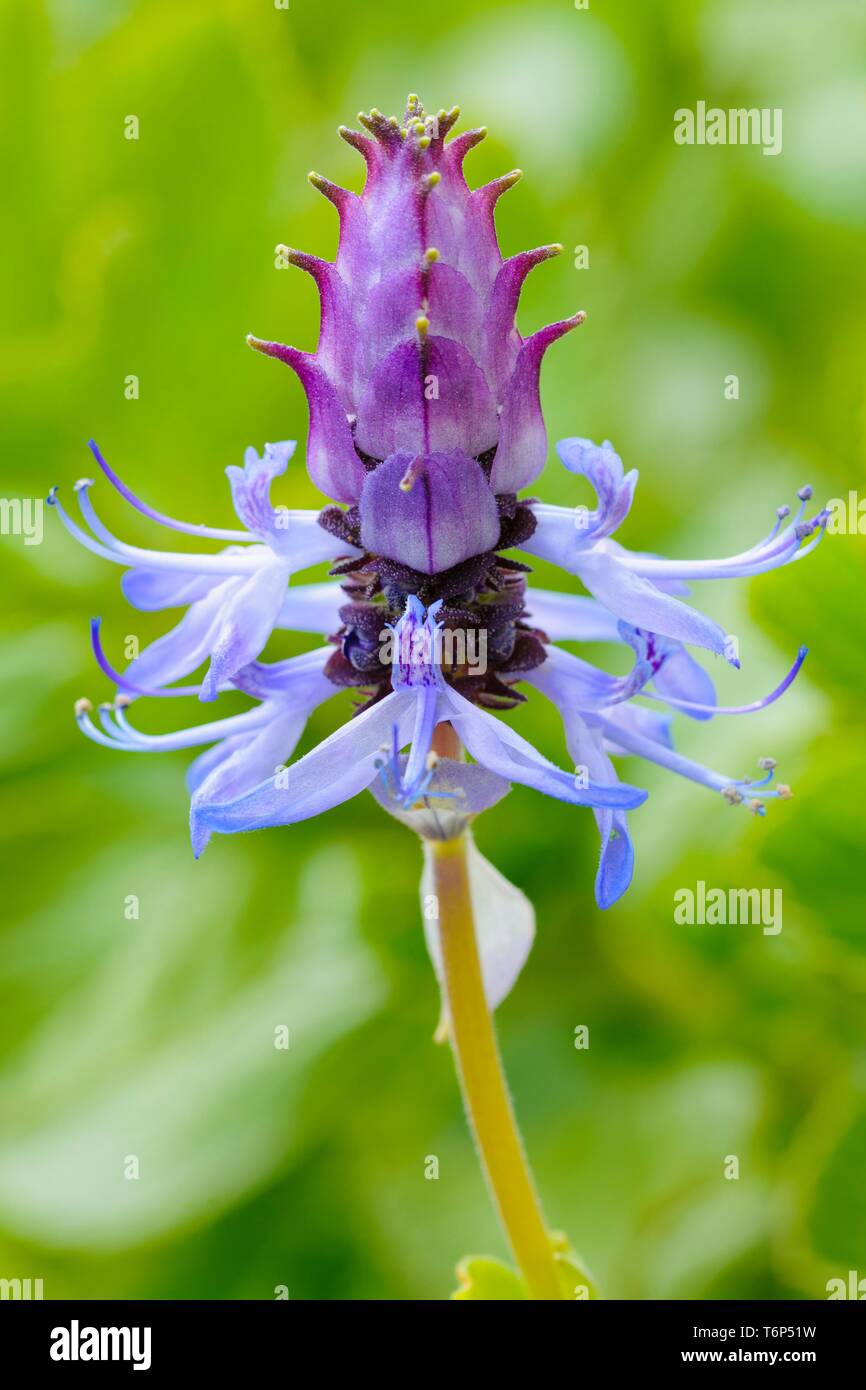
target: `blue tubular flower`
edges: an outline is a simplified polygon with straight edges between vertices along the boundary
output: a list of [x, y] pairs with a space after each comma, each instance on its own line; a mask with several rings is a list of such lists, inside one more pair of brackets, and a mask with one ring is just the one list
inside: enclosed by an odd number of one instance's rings
[[[312, 176], [340, 215], [340, 242], [335, 264], [291, 250], [288, 260], [314, 278], [321, 298], [321, 333], [315, 353], [253, 338], [252, 346], [292, 367], [306, 394], [311, 417], [306, 462], [312, 480], [331, 501], [320, 513], [273, 507], [270, 486], [285, 471], [295, 445], [278, 443], [226, 470], [240, 528], [209, 527], [182, 522], [150, 508], [125, 485], [91, 444], [96, 462], [111, 485], [146, 518], [183, 536], [221, 543], [217, 553], [161, 552], [123, 544], [105, 527], [94, 507], [90, 479], [75, 486], [81, 525], [50, 495], [63, 524], [87, 549], [124, 567], [123, 593], [138, 610], [186, 609], [175, 626], [122, 671], [114, 669], [94, 620], [91, 637], [97, 662], [120, 692], [94, 721], [87, 701], [76, 706], [84, 734], [106, 747], [140, 752], [202, 747], [189, 775], [193, 847], [198, 855], [211, 835], [293, 823], [326, 811], [369, 787], [382, 806], [424, 835], [448, 838], [517, 783], [594, 812], [602, 842], [595, 895], [604, 908], [626, 891], [635, 860], [626, 816], [647, 794], [618, 780], [612, 757], [639, 755], [762, 815], [768, 801], [791, 793], [774, 784], [772, 759], [757, 781], [720, 775], [672, 750], [671, 710], [698, 721], [763, 708], [781, 695], [799, 671], [805, 650], [770, 696], [741, 706], [719, 706], [712, 680], [687, 649], [698, 646], [739, 665], [724, 629], [682, 600], [693, 580], [747, 577], [800, 560], [821, 541], [828, 513], [805, 514], [812, 492], [802, 488], [795, 516], [782, 506], [768, 535], [736, 556], [708, 561], [675, 561], [627, 550], [613, 537], [634, 501], [637, 473], [626, 472], [611, 444], [570, 437], [556, 447], [566, 469], [589, 479], [597, 506], [569, 509], [517, 498], [542, 472], [547, 450], [538, 379], [546, 348], [584, 319], [580, 313], [522, 338], [514, 318], [527, 273], [561, 249], [553, 245], [502, 259], [494, 225], [494, 206], [516, 175], [470, 191], [461, 167], [481, 130], [448, 139], [457, 109], [431, 120], [413, 97], [402, 121], [375, 113], [361, 119], [368, 133], [340, 129], [367, 162], [367, 181], [360, 196]], [[212, 700], [238, 690], [255, 702], [249, 710], [167, 735], [144, 735], [131, 721], [126, 706], [147, 695]], [[560, 710], [575, 774], [556, 767], [497, 716], [524, 702], [524, 686], [542, 692]], [[287, 768], [310, 711], [345, 688], [359, 696], [352, 719]], [[586, 595], [527, 588], [528, 567], [513, 551], [547, 559], [582, 582]], [[613, 676], [555, 644], [592, 641], [629, 649], [634, 659], [626, 676]], [[272, 634], [282, 629], [320, 635], [326, 643], [307, 655], [269, 664], [259, 660]], [[437, 728], [448, 725], [474, 762], [436, 757]], [[333, 564], [329, 581], [295, 585], [289, 578], [325, 559]]]
[[778, 508], [776, 523], [768, 536], [745, 552], [724, 559], [701, 561], [671, 561], [660, 557], [634, 554], [608, 538], [630, 510], [637, 479], [635, 470], [625, 476], [622, 463], [609, 441], [598, 447], [588, 440], [574, 438], [561, 441], [556, 449], [567, 470], [586, 476], [596, 491], [599, 507], [594, 511], [533, 504], [536, 528], [520, 545], [527, 552], [550, 561], [579, 578], [584, 585], [610, 612], [636, 626], [726, 655], [733, 665], [728, 637], [720, 627], [671, 595], [689, 581], [700, 579], [741, 578], [781, 567], [810, 553], [823, 536], [829, 515], [825, 508], [806, 521], [804, 509], [813, 492], [808, 486], [799, 490], [799, 509], [787, 526], [783, 525], [790, 512], [786, 506]]
[[324, 560], [359, 553], [322, 528], [315, 512], [274, 508], [269, 501], [272, 481], [285, 472], [295, 447], [293, 441], [267, 446], [261, 459], [252, 448], [246, 451], [243, 468], [227, 467], [235, 511], [246, 529], [232, 530], [180, 522], [147, 506], [115, 475], [92, 440], [91, 451], [110, 482], [135, 508], [165, 528], [201, 538], [234, 542], [215, 556], [146, 550], [122, 543], [100, 522], [91, 497], [92, 479], [77, 482], [74, 492], [87, 530], [82, 530], [66, 513], [54, 488], [47, 499], [72, 535], [89, 550], [129, 568], [123, 579], [123, 592], [132, 605], [145, 611], [190, 605], [179, 625], [142, 652], [125, 674], [123, 686], [134, 693], [153, 693], [194, 672], [208, 656], [211, 664], [198, 690], [201, 701], [213, 701], [235, 674], [261, 653], [273, 629], [301, 616], [286, 588], [291, 574]]
[[[235, 800], [208, 804], [200, 798], [193, 811], [194, 822], [222, 832], [293, 823], [311, 817], [357, 794], [380, 777], [388, 800], [403, 812], [424, 799], [438, 761], [431, 751], [435, 727], [448, 721], [478, 764], [507, 781], [520, 782], [571, 804], [632, 809], [645, 801], [646, 793], [627, 785], [595, 784], [579, 785], [573, 776], [555, 767], [509, 727], [469, 701], [444, 680], [439, 655], [441, 625], [437, 621], [441, 600], [426, 610], [417, 596], [409, 596], [403, 616], [393, 627], [391, 690], [288, 769]], [[410, 754], [404, 764], [399, 753], [409, 744]]]

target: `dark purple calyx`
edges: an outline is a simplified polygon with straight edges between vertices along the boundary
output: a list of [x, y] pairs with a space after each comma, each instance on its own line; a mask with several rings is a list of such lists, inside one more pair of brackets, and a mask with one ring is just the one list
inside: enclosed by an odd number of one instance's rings
[[[336, 684], [361, 688], [367, 697], [362, 709], [391, 690], [391, 670], [384, 645], [389, 626], [396, 624], [405, 611], [407, 596], [416, 595], [426, 607], [441, 599], [438, 620], [460, 640], [443, 644], [442, 675], [471, 701], [492, 708], [509, 708], [523, 701], [524, 696], [498, 674], [507, 670], [512, 682], [515, 673], [532, 669], [544, 662], [546, 635], [525, 619], [526, 564], [499, 554], [531, 536], [537, 522], [529, 504], [511, 495], [497, 498], [497, 538], [490, 548], [433, 573], [367, 550], [362, 558], [345, 561], [330, 572], [341, 577], [348, 601], [340, 611], [341, 629], [331, 638], [337, 649], [325, 668], [327, 676]], [[333, 505], [320, 513], [320, 525], [351, 545], [364, 549], [362, 512], [357, 506], [344, 510]]]

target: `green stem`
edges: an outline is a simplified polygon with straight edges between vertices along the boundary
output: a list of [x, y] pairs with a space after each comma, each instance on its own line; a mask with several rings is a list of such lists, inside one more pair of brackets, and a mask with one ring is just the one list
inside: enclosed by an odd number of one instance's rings
[[491, 1015], [487, 1006], [473, 920], [467, 858], [467, 836], [431, 844], [451, 1039], [467, 1112], [493, 1198], [531, 1299], [560, 1301], [563, 1297], [549, 1236], [517, 1126], [500, 1059]]

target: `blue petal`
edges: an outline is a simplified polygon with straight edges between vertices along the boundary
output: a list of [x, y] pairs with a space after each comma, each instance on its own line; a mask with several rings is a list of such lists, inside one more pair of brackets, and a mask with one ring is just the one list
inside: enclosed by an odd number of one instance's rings
[[219, 832], [228, 833], [295, 823], [319, 814], [356, 795], [375, 779], [384, 749], [390, 745], [393, 725], [397, 727], [398, 746], [403, 746], [411, 737], [415, 711], [415, 698], [409, 693], [393, 692], [360, 715], [338, 728], [332, 735], [277, 777], [271, 777], [246, 794], [224, 803], [200, 803], [193, 808], [194, 835], [200, 833], [200, 825]]

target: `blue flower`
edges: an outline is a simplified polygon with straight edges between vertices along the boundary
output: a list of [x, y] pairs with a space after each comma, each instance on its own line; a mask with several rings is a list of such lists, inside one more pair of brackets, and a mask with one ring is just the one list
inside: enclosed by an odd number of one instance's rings
[[[747, 577], [800, 561], [825, 533], [827, 510], [806, 514], [812, 490], [800, 489], [796, 514], [781, 506], [766, 537], [729, 558], [690, 561], [628, 551], [614, 537], [634, 501], [637, 473], [626, 471], [611, 444], [570, 437], [556, 446], [563, 465], [591, 482], [597, 506], [569, 509], [517, 497], [541, 473], [547, 444], [538, 391], [542, 356], [582, 315], [549, 326], [523, 340], [514, 322], [526, 274], [560, 248], [548, 247], [502, 260], [493, 225], [494, 202], [515, 180], [509, 177], [470, 193], [462, 174], [462, 157], [482, 136], [475, 131], [446, 143], [452, 115], [435, 130], [414, 100], [403, 124], [367, 117], [369, 133], [341, 131], [368, 161], [368, 183], [360, 198], [317, 177], [314, 182], [339, 209], [342, 235], [335, 265], [292, 251], [289, 260], [315, 277], [322, 300], [322, 333], [316, 354], [252, 338], [253, 347], [292, 366], [307, 392], [311, 422], [306, 464], [315, 483], [334, 501], [319, 512], [274, 507], [270, 493], [295, 450], [290, 442], [246, 450], [243, 467], [227, 468], [239, 529], [180, 522], [146, 505], [119, 479], [92, 443], [94, 458], [112, 486], [150, 520], [185, 536], [222, 543], [217, 553], [165, 552], [126, 545], [105, 527], [94, 509], [91, 479], [75, 485], [82, 525], [65, 512], [55, 488], [49, 497], [67, 530], [90, 551], [124, 567], [123, 592], [141, 610], [186, 609], [174, 627], [119, 672], [104, 649], [98, 619], [90, 627], [95, 660], [117, 687], [116, 699], [98, 710], [79, 700], [75, 713], [83, 733], [102, 746], [136, 752], [204, 748], [190, 769], [191, 834], [197, 856], [212, 835], [296, 823], [371, 789], [382, 806], [427, 836], [453, 834], [517, 783], [594, 813], [601, 841], [595, 897], [606, 908], [627, 889], [635, 864], [627, 817], [647, 793], [618, 780], [613, 758], [636, 754], [759, 814], [790, 790], [774, 784], [774, 762], [765, 758], [758, 779], [720, 774], [674, 752], [671, 736], [672, 711], [699, 721], [765, 708], [786, 690], [803, 664], [804, 648], [774, 692], [745, 705], [719, 706], [712, 680], [688, 649], [703, 648], [739, 667], [736, 645], [720, 626], [683, 600], [693, 580]], [[254, 702], [248, 710], [164, 735], [145, 735], [134, 724], [128, 707], [141, 698], [190, 698], [209, 703], [234, 690]], [[526, 700], [526, 686], [552, 701], [561, 715], [573, 771], [558, 768], [498, 716]], [[360, 696], [354, 714], [307, 754], [289, 763], [310, 714], [324, 701], [348, 688]], [[617, 677], [559, 646], [560, 642], [602, 642], [631, 651], [629, 672]], [[552, 562], [587, 593], [559, 593], [532, 587], [516, 551]], [[273, 632], [284, 629], [320, 635], [324, 644], [302, 656], [270, 663], [260, 659]], [[297, 585], [294, 575], [325, 560], [332, 564], [329, 581]], [[438, 755], [457, 739], [473, 763]]]

